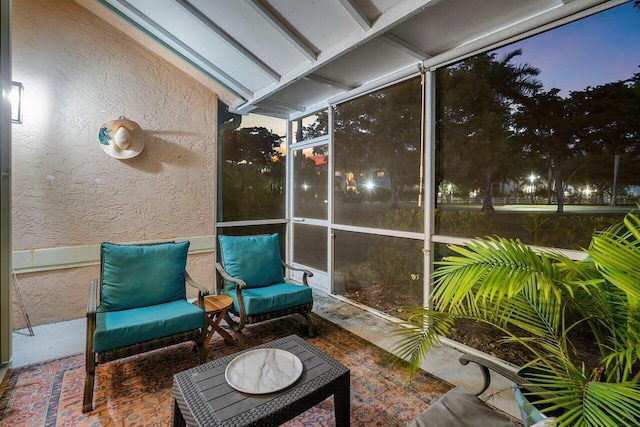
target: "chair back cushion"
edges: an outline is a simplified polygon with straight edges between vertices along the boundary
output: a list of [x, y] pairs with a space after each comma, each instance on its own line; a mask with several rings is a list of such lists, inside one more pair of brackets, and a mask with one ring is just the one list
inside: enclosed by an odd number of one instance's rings
[[[279, 245], [279, 238], [278, 233], [267, 235], [239, 236], [228, 236], [222, 235], [218, 236], [220, 246], [222, 262], [225, 270], [233, 277], [241, 279], [246, 282], [248, 288], [261, 287], [284, 282]], [[235, 283], [226, 281], [225, 290], [235, 288]]]
[[131, 244], [121, 245], [104, 242], [101, 246], [101, 288], [100, 292], [101, 300], [100, 311], [111, 311], [150, 306], [186, 298], [185, 283], [185, 273], [189, 241], [177, 243], [173, 242], [149, 244]]

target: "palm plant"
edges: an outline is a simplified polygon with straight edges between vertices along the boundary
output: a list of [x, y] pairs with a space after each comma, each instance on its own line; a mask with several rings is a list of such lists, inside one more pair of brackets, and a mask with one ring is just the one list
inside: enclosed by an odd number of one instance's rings
[[[532, 356], [525, 366], [530, 373], [525, 377], [529, 385], [540, 387], [546, 390], [529, 396], [532, 403], [558, 414], [557, 425], [596, 426], [640, 426], [640, 217], [630, 212], [621, 223], [594, 234], [584, 260], [576, 261], [554, 251], [537, 251], [517, 241], [500, 238], [476, 239], [464, 247], [450, 246], [456, 255], [445, 257], [434, 273], [433, 310], [420, 307], [409, 308], [409, 320], [399, 332], [401, 337], [397, 345], [398, 354], [410, 362], [411, 374], [415, 373], [428, 350], [439, 342], [440, 336], [446, 336], [456, 319], [470, 319], [487, 323], [502, 332], [504, 343], [518, 343], [526, 348]], [[577, 334], [589, 340], [593, 348], [586, 351], [575, 343]]]

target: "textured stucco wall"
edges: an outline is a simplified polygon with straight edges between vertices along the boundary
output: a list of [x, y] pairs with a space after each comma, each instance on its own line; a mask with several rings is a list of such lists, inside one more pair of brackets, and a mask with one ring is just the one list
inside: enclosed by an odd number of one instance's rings
[[[25, 88], [24, 124], [13, 126], [13, 250], [24, 250], [98, 244], [103, 241], [129, 242], [213, 235], [216, 114], [216, 94], [71, 0], [20, 0], [13, 2], [13, 79], [22, 82]], [[19, 275], [20, 285], [32, 324], [50, 323], [84, 316], [88, 279], [98, 273], [98, 266]], [[108, 156], [99, 146], [97, 136], [101, 124], [123, 115], [135, 121], [144, 129], [146, 143], [144, 151], [135, 158], [121, 161]], [[213, 254], [190, 255], [190, 269], [196, 279], [209, 286], [213, 281]], [[15, 327], [23, 325], [18, 307], [14, 302]]]

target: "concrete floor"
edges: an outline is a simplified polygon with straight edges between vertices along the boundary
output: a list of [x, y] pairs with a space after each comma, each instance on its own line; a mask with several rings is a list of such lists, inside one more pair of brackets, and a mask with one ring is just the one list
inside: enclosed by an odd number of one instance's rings
[[[85, 351], [85, 338], [86, 318], [34, 327], [34, 336], [30, 336], [27, 329], [18, 330], [13, 333], [13, 359], [0, 367], [0, 382], [8, 369]], [[394, 341], [391, 333], [396, 326], [388, 320], [348, 303], [314, 289], [314, 312], [378, 346], [388, 351], [392, 350]], [[457, 349], [447, 345], [443, 345], [431, 350], [422, 365], [422, 369], [454, 385], [464, 386], [471, 390], [478, 389], [482, 383], [482, 377], [479, 369], [471, 364], [464, 366], [458, 363], [458, 358], [462, 353]], [[493, 374], [492, 385], [481, 398], [492, 405], [519, 419], [519, 412], [511, 390], [511, 383], [501, 376]]]

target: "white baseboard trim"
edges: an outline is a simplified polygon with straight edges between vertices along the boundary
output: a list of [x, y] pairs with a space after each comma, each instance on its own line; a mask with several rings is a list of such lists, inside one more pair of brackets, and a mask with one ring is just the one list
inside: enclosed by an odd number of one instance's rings
[[[13, 251], [12, 256], [12, 265], [16, 274], [38, 272], [99, 265], [100, 261], [100, 245], [88, 245], [84, 246], [79, 246], [35, 249], [29, 250]], [[208, 236], [199, 236], [184, 238], [167, 239], [161, 241], [190, 241], [189, 254], [215, 253], [215, 236], [210, 235]], [[145, 242], [134, 242], [137, 243], [147, 243]], [[161, 240], [153, 240], [156, 242]]]

